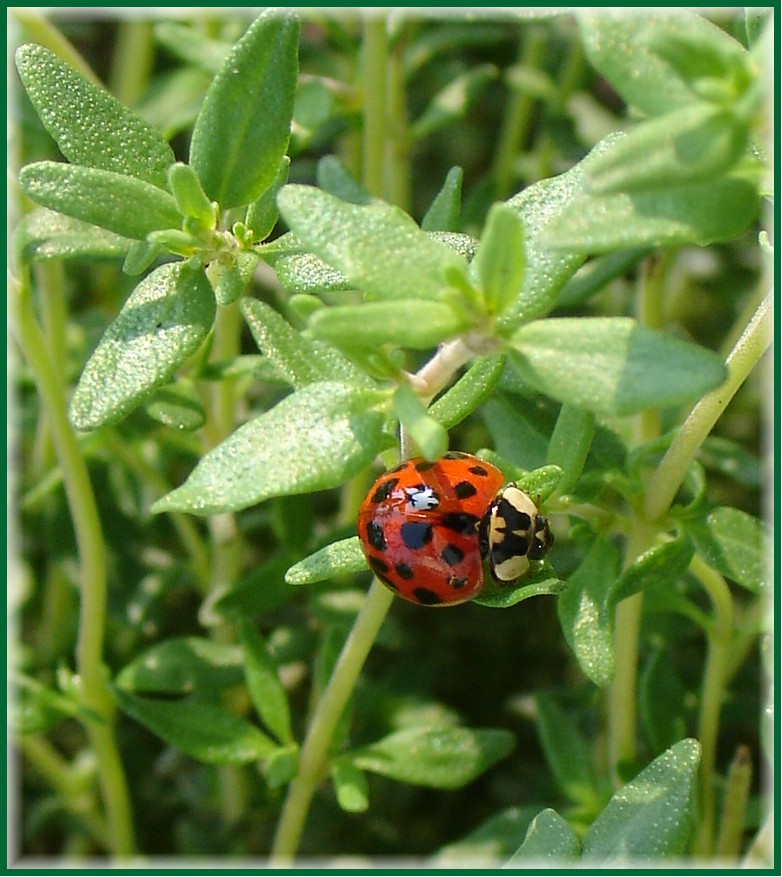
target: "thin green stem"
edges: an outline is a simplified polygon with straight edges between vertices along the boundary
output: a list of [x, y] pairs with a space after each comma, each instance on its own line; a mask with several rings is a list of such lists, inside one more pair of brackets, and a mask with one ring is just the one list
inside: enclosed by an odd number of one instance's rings
[[743, 745], [738, 747], [728, 774], [724, 796], [723, 810], [715, 853], [717, 857], [723, 859], [728, 857], [737, 862], [741, 846], [744, 824], [752, 777], [752, 762], [749, 748]]
[[121, 103], [132, 107], [137, 104], [148, 86], [153, 60], [153, 38], [152, 27], [149, 22], [136, 20], [120, 21], [110, 77], [110, 90]]
[[76, 659], [82, 703], [99, 716], [98, 720], [86, 720], [85, 725], [96, 757], [112, 852], [118, 856], [129, 856], [134, 848], [129, 794], [114, 735], [113, 701], [105, 679], [102, 661], [106, 611], [106, 561], [104, 540], [88, 470], [76, 437], [68, 419], [64, 392], [57, 368], [52, 361], [43, 335], [34, 317], [29, 286], [26, 280], [11, 292], [15, 310], [15, 331], [24, 354], [34, 374], [44, 409], [49, 420], [54, 444], [62, 471], [64, 484], [75, 532], [81, 570], [80, 581], [80, 615]]
[[734, 622], [733, 599], [725, 579], [696, 555], [691, 562], [690, 569], [707, 592], [714, 608], [714, 623], [708, 634], [708, 645], [706, 665], [703, 678], [698, 725], [698, 736], [701, 746], [701, 759], [700, 774], [701, 778], [700, 823], [695, 842], [695, 852], [704, 856], [712, 854], [714, 840], [715, 804], [714, 778], [716, 765], [716, 753], [721, 705], [723, 701], [732, 645], [732, 637]]
[[410, 155], [412, 146], [406, 109], [405, 74], [403, 52], [405, 47], [403, 40], [398, 40], [388, 57], [387, 81], [388, 125], [389, 129], [387, 137], [387, 185], [386, 198], [409, 213], [411, 208], [411, 170]]
[[648, 485], [644, 509], [646, 518], [651, 521], [657, 520], [667, 512], [681, 483], [695, 455], [739, 388], [770, 345], [772, 336], [771, 292], [761, 303], [728, 357], [726, 363], [728, 375], [722, 386], [704, 396], [691, 411], [680, 431], [663, 458]]
[[363, 25], [363, 38], [361, 71], [363, 103], [362, 180], [364, 187], [373, 195], [380, 198], [385, 197], [385, 154], [387, 139], [387, 94], [388, 40], [385, 13], [374, 10], [364, 12]]
[[270, 867], [287, 865], [294, 859], [312, 798], [322, 779], [333, 734], [371, 648], [393, 601], [393, 593], [375, 579], [341, 653], [324, 694], [318, 705], [302, 748], [298, 774], [290, 786], [272, 849]]

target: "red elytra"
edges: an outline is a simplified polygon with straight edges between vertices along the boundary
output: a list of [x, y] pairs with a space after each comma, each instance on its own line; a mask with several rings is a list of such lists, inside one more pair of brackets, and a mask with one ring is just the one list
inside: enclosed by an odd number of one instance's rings
[[490, 463], [463, 452], [451, 452], [435, 461], [413, 458], [379, 477], [363, 501], [358, 516], [358, 535], [369, 565], [378, 578], [398, 595], [415, 603], [434, 606], [463, 603], [477, 596], [484, 587], [484, 566], [480, 549], [478, 526], [504, 483], [502, 472]]

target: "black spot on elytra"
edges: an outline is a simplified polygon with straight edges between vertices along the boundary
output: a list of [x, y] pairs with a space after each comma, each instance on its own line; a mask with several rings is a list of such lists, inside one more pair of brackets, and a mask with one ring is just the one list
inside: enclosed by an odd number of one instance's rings
[[375, 572], [379, 574], [385, 574], [389, 572], [389, 567], [382, 559], [371, 556], [368, 559], [370, 565]]
[[409, 580], [414, 577], [414, 573], [412, 569], [406, 564], [402, 562], [398, 562], [394, 568], [399, 577], [403, 579]]
[[403, 470], [409, 465], [408, 461], [404, 461], [389, 471], [389, 474], [396, 473]]
[[373, 520], [368, 523], [366, 528], [367, 534], [367, 540], [372, 547], [379, 551], [385, 551], [387, 546], [382, 527], [378, 522]]
[[400, 529], [400, 534], [403, 542], [406, 547], [412, 550], [420, 549], [432, 540], [432, 525], [425, 522], [414, 521], [412, 522], [405, 522]]
[[448, 585], [455, 590], [460, 590], [466, 585], [468, 581], [466, 577], [451, 576], [448, 580]]
[[463, 452], [455, 451], [449, 451], [443, 455], [445, 459], [464, 459], [471, 455], [469, 455]]
[[413, 594], [414, 597], [419, 603], [427, 605], [435, 605], [442, 602], [441, 598], [434, 592], [428, 589], [419, 587], [414, 589]]
[[415, 468], [417, 472], [424, 472], [430, 470], [435, 464], [434, 462], [430, 461], [423, 460], [415, 464]]
[[465, 499], [475, 495], [477, 493], [477, 489], [473, 484], [468, 481], [461, 481], [455, 485], [455, 490], [456, 496], [460, 499]]
[[448, 544], [440, 553], [441, 558], [449, 565], [452, 566], [456, 565], [464, 559], [464, 553], [456, 546], [452, 544]]
[[468, 513], [453, 512], [451, 513], [443, 514], [438, 521], [439, 525], [445, 528], [464, 535], [468, 535], [475, 532], [480, 519], [476, 516]]
[[483, 467], [479, 465], [475, 465], [470, 467], [468, 471], [473, 474], [480, 477], [484, 477], [488, 476], [488, 471]]
[[387, 499], [397, 484], [399, 479], [391, 478], [380, 484], [375, 491], [371, 499], [372, 503], [379, 503]]

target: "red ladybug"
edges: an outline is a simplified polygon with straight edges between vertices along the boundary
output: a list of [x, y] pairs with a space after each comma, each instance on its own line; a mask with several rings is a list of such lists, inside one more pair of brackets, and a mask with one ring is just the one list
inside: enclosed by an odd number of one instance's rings
[[364, 499], [358, 515], [358, 532], [362, 548], [375, 575], [399, 596], [415, 603], [434, 606], [460, 604], [477, 596], [484, 587], [484, 557], [494, 580], [503, 585], [514, 581], [526, 572], [530, 559], [541, 559], [553, 540], [548, 523], [529, 496], [512, 483], [503, 487], [504, 477], [494, 465], [466, 453], [450, 452], [434, 462], [415, 457], [379, 477]]

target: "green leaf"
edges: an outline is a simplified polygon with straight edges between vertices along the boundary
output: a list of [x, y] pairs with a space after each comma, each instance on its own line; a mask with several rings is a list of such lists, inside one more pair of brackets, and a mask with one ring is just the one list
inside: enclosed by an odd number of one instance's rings
[[121, 710], [140, 723], [170, 746], [208, 764], [244, 764], [264, 758], [276, 750], [276, 745], [256, 727], [238, 716], [212, 704], [193, 698], [174, 700], [159, 700], [135, 696], [120, 689], [113, 690]]
[[470, 107], [480, 96], [487, 84], [498, 75], [497, 67], [491, 64], [481, 64], [473, 67], [458, 75], [435, 96], [419, 118], [411, 125], [410, 134], [413, 140], [418, 140], [462, 118]]
[[355, 813], [366, 812], [369, 806], [368, 785], [365, 774], [360, 770], [346, 757], [334, 759], [330, 764], [330, 774], [339, 806], [347, 812]]
[[229, 43], [207, 38], [199, 29], [182, 25], [172, 21], [164, 21], [154, 24], [154, 37], [165, 49], [175, 57], [208, 73], [213, 76], [219, 72], [231, 48]]
[[285, 573], [285, 582], [294, 585], [309, 584], [340, 576], [344, 576], [366, 571], [368, 568], [366, 559], [361, 549], [358, 537], [353, 536], [326, 546], [295, 564]]
[[309, 323], [309, 328], [315, 337], [327, 340], [345, 349], [373, 347], [388, 343], [403, 347], [418, 349], [432, 348], [441, 342], [457, 335], [469, 328], [471, 323], [468, 315], [454, 311], [449, 305], [433, 301], [411, 299], [406, 301], [387, 301], [323, 308], [313, 313]]
[[591, 163], [588, 176], [591, 193], [601, 194], [650, 189], [662, 189], [672, 185], [708, 180], [728, 170], [734, 165], [746, 146], [749, 133], [747, 126], [738, 121], [730, 111], [717, 108], [706, 102], [698, 102], [639, 124]]
[[252, 230], [252, 241], [261, 241], [266, 239], [273, 229], [278, 220], [279, 214], [276, 202], [276, 196], [280, 189], [287, 182], [290, 165], [290, 159], [285, 155], [281, 160], [277, 175], [272, 183], [248, 208], [245, 220], [245, 225]]
[[523, 867], [538, 863], [545, 863], [547, 867], [556, 867], [556, 863], [579, 858], [581, 847], [580, 840], [568, 823], [553, 809], [548, 808], [540, 812], [533, 820], [529, 827], [523, 843], [504, 865], [504, 867]]
[[490, 314], [500, 314], [506, 311], [513, 305], [521, 291], [525, 272], [524, 227], [517, 211], [505, 203], [492, 205], [479, 246], [469, 272], [476, 277], [483, 293], [485, 310]]
[[19, 180], [21, 188], [36, 203], [123, 236], [141, 240], [154, 230], [180, 227], [182, 219], [172, 196], [151, 184], [133, 177], [109, 171], [57, 162], [43, 161], [28, 165], [20, 171]]
[[547, 463], [560, 467], [562, 476], [558, 484], [559, 493], [568, 494], [575, 489], [589, 453], [595, 429], [595, 417], [591, 412], [569, 405], [563, 405], [559, 413], [555, 427], [550, 440], [547, 455]]
[[265, 771], [267, 784], [270, 789], [275, 789], [288, 785], [295, 777], [298, 771], [299, 763], [299, 748], [295, 744], [275, 750], [265, 761]]
[[70, 162], [133, 177], [162, 188], [166, 188], [166, 169], [176, 160], [170, 146], [150, 124], [118, 101], [104, 89], [93, 84], [51, 52], [40, 45], [28, 44], [17, 49], [16, 62], [22, 82], [44, 126], [57, 143], [61, 152]]
[[286, 602], [291, 597], [291, 591], [284, 579], [285, 572], [290, 562], [286, 552], [283, 556], [277, 555], [261, 564], [220, 593], [215, 595], [214, 603], [210, 607], [215, 615], [228, 619], [240, 618], [263, 614]]
[[463, 169], [457, 166], [449, 170], [442, 187], [433, 200], [421, 223], [422, 230], [431, 232], [436, 231], [457, 231], [461, 209], [461, 200], [463, 177]]
[[157, 390], [147, 402], [145, 406], [146, 413], [153, 419], [166, 426], [176, 429], [192, 431], [200, 428], [206, 422], [206, 412], [202, 401], [191, 382], [180, 381], [175, 384]]
[[[238, 300], [245, 292], [260, 261], [260, 257], [255, 252], [247, 251], [239, 251], [234, 254], [229, 264], [219, 266], [220, 270], [215, 279], [213, 275], [215, 299], [220, 306], [226, 306]], [[214, 270], [215, 262], [210, 267], [210, 274]]]
[[24, 674], [13, 675], [11, 680], [16, 697], [10, 712], [11, 725], [17, 734], [36, 734], [45, 733], [56, 727], [64, 721], [77, 715], [79, 711], [76, 701], [52, 689], [35, 679]]
[[686, 690], [675, 665], [666, 651], [658, 650], [651, 655], [640, 675], [639, 684], [639, 717], [654, 751], [663, 751], [682, 738], [686, 731]]
[[686, 739], [677, 743], [656, 759], [630, 782], [620, 789], [592, 825], [583, 840], [583, 861], [602, 864], [654, 861], [666, 856], [674, 856], [685, 851], [694, 820], [693, 796], [700, 759], [700, 746], [696, 740]]
[[530, 472], [516, 476], [515, 481], [522, 490], [532, 497], [545, 500], [557, 489], [563, 476], [562, 470], [559, 466], [552, 464], [539, 467]]
[[745, 487], [756, 488], [760, 487], [763, 482], [762, 466], [761, 461], [757, 455], [737, 441], [724, 437], [711, 435], [706, 439], [699, 450], [698, 457], [699, 462], [707, 469], [715, 471]]
[[149, 396], [153, 390], [169, 382], [174, 372], [202, 344], [214, 322], [215, 306], [212, 290], [202, 270], [189, 268], [185, 263], [167, 263], [148, 275], [133, 291], [113, 323], [108, 327], [99, 344], [85, 366], [71, 401], [70, 417], [77, 429], [87, 430], [120, 420]]
[[519, 842], [537, 812], [535, 807], [510, 807], [489, 818], [468, 834], [442, 848], [431, 862], [431, 867], [438, 869], [471, 866], [485, 868], [502, 862], [517, 849]]
[[125, 257], [134, 242], [129, 239], [57, 212], [42, 208], [38, 208], [23, 217], [13, 232], [13, 247], [16, 259], [20, 262], [87, 257], [93, 259]]
[[326, 192], [344, 201], [358, 205], [371, 203], [374, 199], [367, 191], [355, 178], [338, 158], [332, 155], [326, 155], [319, 160], [316, 169], [316, 181], [318, 186]]
[[612, 681], [615, 667], [613, 634], [614, 620], [611, 594], [616, 580], [619, 562], [618, 551], [608, 539], [598, 536], [577, 569], [568, 579], [567, 588], [560, 596], [558, 603], [559, 618], [566, 641], [574, 653], [583, 672], [599, 687], [604, 687]]
[[673, 541], [665, 542], [656, 545], [641, 554], [626, 568], [617, 582], [611, 599], [616, 603], [636, 593], [657, 587], [673, 588], [676, 582], [686, 573], [695, 551], [688, 539], [678, 539]]
[[164, 641], [148, 649], [134, 659], [120, 671], [115, 680], [117, 687], [129, 692], [165, 694], [189, 694], [193, 692], [212, 694], [242, 681], [243, 652], [239, 647], [215, 642], [201, 637], [176, 637]]
[[659, 190], [598, 196], [585, 195], [573, 200], [567, 213], [561, 214], [544, 232], [543, 245], [557, 250], [599, 253], [616, 249], [651, 246], [656, 247], [695, 244], [703, 246], [737, 237], [747, 229], [758, 213], [759, 202], [755, 187], [745, 179], [729, 176], [697, 183], [685, 183]]
[[233, 47], [208, 91], [194, 127], [190, 150], [190, 163], [197, 174], [208, 197], [225, 209], [253, 202], [273, 184], [288, 144], [298, 70], [297, 52], [299, 28], [297, 19], [290, 10], [270, 9], [261, 14]]
[[418, 396], [408, 384], [401, 384], [395, 393], [393, 399], [393, 409], [409, 436], [427, 460], [436, 460], [448, 450], [448, 435], [446, 429], [428, 414], [426, 409]]
[[182, 216], [197, 220], [203, 228], [212, 229], [216, 226], [216, 209], [204, 193], [198, 178], [191, 166], [178, 162], [169, 167], [167, 175], [170, 189], [174, 197], [178, 209]]
[[722, 383], [727, 375], [723, 361], [713, 352], [660, 331], [650, 329], [629, 318], [563, 318], [537, 321], [521, 327], [512, 338], [514, 350], [508, 359], [526, 383], [562, 402], [605, 416], [625, 416], [650, 408], [668, 407], [690, 403]]
[[239, 622], [239, 634], [244, 654], [244, 670], [246, 683], [255, 709], [264, 724], [281, 743], [294, 743], [287, 694], [280, 681], [277, 666], [255, 625], [245, 618]]
[[360, 768], [402, 782], [435, 788], [450, 789], [460, 788], [473, 780], [511, 752], [515, 743], [513, 734], [504, 730], [455, 727], [434, 728], [414, 727], [396, 732], [367, 747], [349, 754], [353, 764]]
[[580, 306], [605, 287], [613, 280], [626, 274], [653, 251], [648, 248], [635, 248], [606, 254], [591, 260], [583, 266], [578, 271], [563, 287], [558, 302], [558, 308], [570, 308]]
[[275, 310], [267, 304], [252, 298], [246, 298], [239, 304], [255, 341], [266, 360], [272, 364], [280, 377], [293, 387], [297, 389], [320, 380], [342, 380], [357, 384], [370, 382], [338, 351], [326, 343], [310, 340], [298, 332]]
[[505, 366], [505, 357], [500, 355], [477, 358], [453, 386], [435, 401], [428, 410], [429, 416], [435, 419], [447, 429], [451, 429], [461, 422], [480, 406], [489, 396], [499, 380]]
[[453, 288], [448, 278], [450, 272], [466, 275], [466, 260], [421, 231], [412, 219], [400, 209], [381, 202], [364, 205], [349, 204], [313, 187], [288, 184], [278, 194], [278, 207], [292, 230], [315, 255], [345, 276], [351, 287], [362, 289], [368, 299], [405, 299], [416, 298], [437, 300], [453, 294]]
[[524, 575], [515, 585], [501, 585], [488, 581], [483, 591], [472, 602], [490, 608], [508, 608], [532, 597], [554, 595], [559, 594], [567, 587], [566, 583], [558, 579], [550, 564], [543, 562], [537, 564], [537, 569]]
[[274, 408], [244, 425], [203, 457], [184, 485], [157, 501], [152, 508], [153, 513], [177, 510], [206, 515], [248, 507], [271, 497], [307, 493], [339, 486], [370, 463], [379, 450], [384, 413], [374, 408], [383, 398], [382, 394], [333, 382], [319, 382], [307, 386], [278, 403]]
[[538, 735], [549, 766], [559, 788], [572, 802], [592, 807], [596, 800], [596, 777], [591, 749], [589, 744], [572, 719], [561, 708], [551, 695], [539, 694], [535, 697]]
[[702, 519], [684, 521], [687, 532], [694, 542], [699, 552], [707, 563], [725, 576], [753, 593], [761, 593], [771, 586], [771, 534], [762, 521], [738, 509], [723, 506], [716, 509]]
[[549, 437], [545, 430], [545, 424], [541, 423], [534, 405], [525, 404], [526, 400], [512, 400], [503, 394], [495, 393], [485, 404], [482, 409], [482, 414], [493, 440], [497, 452], [512, 465], [525, 470], [532, 470], [544, 465], [546, 460]]
[[689, 105], [694, 97], [688, 85], [660, 55], [658, 47], [666, 42], [669, 36], [691, 28], [706, 32], [719, 29], [698, 15], [678, 10], [652, 15], [627, 14], [627, 10], [612, 12], [601, 11], [579, 15], [579, 21], [584, 49], [591, 64], [613, 85], [628, 104], [649, 116], [655, 116]]

